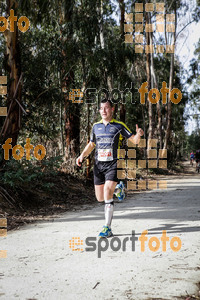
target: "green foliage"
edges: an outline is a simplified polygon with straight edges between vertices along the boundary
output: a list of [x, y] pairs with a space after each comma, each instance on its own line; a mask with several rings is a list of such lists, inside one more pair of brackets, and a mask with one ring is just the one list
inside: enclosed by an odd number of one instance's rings
[[[146, 56], [135, 54], [134, 45], [126, 45], [121, 37], [120, 28], [114, 15], [115, 11], [120, 17], [119, 8], [119, 2], [94, 0], [57, 0], [53, 1], [45, 0], [19, 0], [17, 16], [25, 15], [29, 18], [31, 26], [26, 33], [19, 32], [21, 60], [21, 67], [23, 75], [22, 98], [22, 104], [27, 114], [23, 114], [19, 139], [24, 141], [29, 136], [35, 145], [39, 142], [43, 144], [51, 143], [52, 148], [56, 149], [58, 153], [65, 145], [63, 139], [64, 129], [70, 124], [64, 124], [67, 113], [80, 116], [81, 148], [85, 145], [91, 125], [99, 118], [96, 105], [76, 104], [70, 104], [66, 109], [66, 100], [70, 89], [94, 88], [98, 91], [103, 88], [108, 89], [108, 76], [111, 80], [113, 87], [122, 91], [132, 86], [138, 89], [147, 80], [146, 69]], [[24, 160], [20, 163], [12, 160], [7, 164], [2, 177], [4, 182], [12, 186], [17, 186], [24, 183], [28, 184], [39, 183], [46, 174], [55, 175], [60, 163], [59, 159], [53, 157], [38, 163], [33, 159], [30, 163]], [[149, 122], [148, 113], [148, 104], [140, 106], [139, 93], [134, 93], [134, 105], [128, 96], [126, 103], [126, 123], [135, 134], [135, 123], [145, 129], [147, 135]], [[172, 144], [184, 137], [184, 127], [185, 121], [184, 108], [188, 99], [185, 95], [179, 105], [172, 105]], [[170, 59], [169, 55], [154, 55], [154, 65], [159, 91], [163, 81], [169, 82]], [[181, 7], [178, 13], [185, 11], [189, 8], [180, 1], [175, 1], [165, 0], [167, 14]], [[175, 61], [173, 86], [183, 91], [179, 62]], [[4, 37], [0, 34], [0, 62], [4, 71], [6, 58]], [[167, 121], [167, 105], [161, 105], [163, 132], [165, 132]], [[198, 63], [195, 59], [191, 65], [192, 76], [190, 79], [190, 85], [198, 72]], [[125, 12], [134, 12], [134, 1], [127, 0]], [[153, 116], [156, 130], [157, 120], [156, 105], [153, 105]], [[199, 96], [199, 89], [195, 89], [194, 98]], [[0, 128], [3, 124], [4, 118], [0, 118]], [[102, 33], [104, 41], [104, 48], [101, 42]], [[171, 153], [176, 153], [176, 149], [171, 149]], [[101, 11], [101, 3], [103, 3], [103, 11]], [[64, 93], [63, 86], [67, 89]], [[7, 8], [4, 3], [3, 9]], [[197, 81], [196, 87], [200, 86]]]
[[188, 152], [194, 151], [195, 153], [195, 151], [200, 149], [200, 130], [196, 130], [198, 131], [193, 131], [191, 135], [188, 137], [187, 144]]
[[34, 159], [31, 161], [24, 160], [20, 161], [17, 161], [13, 159], [9, 160], [3, 167], [1, 170], [1, 177], [0, 181], [4, 184], [9, 186], [17, 190], [18, 187], [25, 188], [33, 189], [38, 188], [42, 190], [50, 190], [54, 186], [52, 182], [48, 182], [48, 179], [56, 175], [60, 166], [62, 162], [62, 157], [54, 157], [40, 162], [39, 162]]

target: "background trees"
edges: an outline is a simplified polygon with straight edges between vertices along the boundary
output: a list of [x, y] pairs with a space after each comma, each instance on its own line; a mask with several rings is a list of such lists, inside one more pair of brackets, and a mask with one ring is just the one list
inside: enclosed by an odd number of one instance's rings
[[[93, 103], [87, 104], [85, 100], [81, 103], [73, 103], [69, 99], [69, 94], [72, 89], [80, 89], [84, 94], [87, 88], [93, 88], [97, 91], [104, 89], [110, 90], [117, 88], [122, 91], [132, 87], [138, 89], [144, 81], [149, 81], [149, 89], [154, 87], [160, 90], [164, 80], [171, 89], [175, 87], [184, 92], [184, 87], [181, 81], [180, 63], [175, 54], [163, 54], [147, 56], [135, 53], [133, 44], [128, 45], [124, 43], [124, 12], [134, 12], [134, 1], [70, 0], [17, 1], [11, 0], [2, 2], [2, 12], [8, 13], [12, 6], [17, 16], [26, 15], [31, 23], [30, 29], [25, 33], [18, 32], [17, 27], [13, 35], [7, 31], [0, 35], [0, 57], [1, 73], [8, 76], [8, 100], [2, 99], [3, 105], [7, 105], [10, 112], [5, 123], [5, 118], [0, 117], [1, 137], [1, 144], [7, 137], [13, 137], [13, 147], [18, 141], [24, 143], [26, 137], [30, 137], [33, 143], [40, 143], [46, 146], [48, 157], [62, 156], [66, 162], [67, 170], [75, 171], [75, 158], [86, 144], [93, 122], [99, 119], [96, 94], [90, 94]], [[185, 137], [184, 127], [185, 121], [184, 108], [188, 100], [187, 95], [183, 93], [183, 100], [176, 106], [169, 101], [165, 106], [161, 102], [156, 105], [149, 103], [147, 99], [145, 105], [141, 105], [139, 101], [139, 93], [134, 92], [134, 105], [131, 101], [131, 95], [127, 95], [125, 104], [116, 105], [116, 117], [126, 122], [129, 127], [135, 130], [136, 123], [145, 130], [145, 138], [159, 138], [158, 148], [168, 148], [169, 159], [179, 158], [183, 154], [183, 144], [179, 141]], [[166, 13], [175, 13], [177, 20], [187, 7], [184, 1], [165, 1]], [[162, 38], [152, 35], [148, 37], [155, 43], [160, 42]], [[176, 43], [177, 30], [176, 33], [163, 37], [168, 40], [173, 39]], [[155, 15], [147, 15], [151, 22], [155, 22]], [[191, 66], [195, 76], [197, 60]], [[198, 19], [198, 9], [193, 17]], [[198, 94], [198, 80], [195, 90]], [[148, 67], [151, 75], [147, 78]], [[196, 99], [195, 92], [190, 96]], [[105, 96], [102, 91], [101, 97]]]

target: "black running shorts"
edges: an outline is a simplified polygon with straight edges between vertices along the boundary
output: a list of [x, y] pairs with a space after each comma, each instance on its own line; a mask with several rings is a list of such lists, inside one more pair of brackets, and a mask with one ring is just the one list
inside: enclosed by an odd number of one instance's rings
[[107, 180], [118, 182], [117, 173], [117, 160], [112, 160], [114, 161], [106, 162], [98, 162], [94, 164], [94, 170], [93, 168], [94, 178], [94, 185], [101, 185], [105, 183], [105, 181], [109, 181]]

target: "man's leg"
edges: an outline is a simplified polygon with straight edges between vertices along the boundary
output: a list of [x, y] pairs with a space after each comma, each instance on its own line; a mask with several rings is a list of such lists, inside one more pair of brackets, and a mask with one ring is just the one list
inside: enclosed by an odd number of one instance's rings
[[113, 195], [117, 182], [114, 182], [109, 180], [104, 183], [106, 184], [96, 185], [95, 186], [95, 191], [96, 197], [99, 202], [101, 202], [105, 200], [105, 225], [99, 235], [99, 237], [101, 237], [103, 238], [112, 236], [111, 225], [113, 214], [113, 209], [114, 205], [113, 200]]
[[98, 201], [101, 202], [105, 201], [105, 226], [111, 227], [111, 223], [113, 215], [113, 210], [114, 206], [113, 199], [113, 195], [117, 182], [110, 181], [106, 181], [106, 183], [101, 185], [95, 185], [95, 194]]
[[99, 202], [103, 202], [104, 200], [104, 184], [100, 184], [102, 185], [95, 185], [95, 193], [96, 197]]
[[108, 200], [113, 198], [113, 194], [116, 186], [117, 184], [117, 182], [109, 180], [108, 179], [105, 183], [104, 188], [104, 196], [105, 200]]
[[104, 187], [104, 191], [105, 209], [105, 226], [109, 226], [107, 227], [111, 228], [111, 224], [113, 216], [114, 204], [113, 199], [113, 195], [115, 188], [117, 184], [117, 182], [109, 180], [108, 179], [105, 183]]

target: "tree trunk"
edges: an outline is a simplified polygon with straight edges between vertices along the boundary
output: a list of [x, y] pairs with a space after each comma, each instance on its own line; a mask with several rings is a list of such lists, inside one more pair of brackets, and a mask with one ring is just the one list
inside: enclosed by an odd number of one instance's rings
[[[162, 149], [162, 118], [161, 114], [160, 101], [158, 101], [156, 105], [158, 121], [157, 126], [157, 134], [159, 142], [159, 148]], [[158, 91], [158, 85], [156, 76], [155, 72], [154, 63], [154, 55], [155, 54], [151, 53], [151, 82], [153, 82], [151, 87], [153, 88], [154, 86]], [[154, 45], [153, 44], [153, 40], [152, 33], [150, 33], [150, 44]], [[157, 119], [152, 117], [153, 119], [152, 124]], [[154, 127], [157, 125], [153, 126]]]
[[81, 104], [76, 103], [72, 103], [72, 102], [73, 101], [69, 100], [69, 95], [70, 89], [72, 86], [74, 80], [74, 76], [73, 71], [70, 71], [63, 82], [64, 90], [66, 90], [65, 97], [65, 127], [66, 149], [66, 159], [69, 158], [74, 158], [79, 154], [80, 150], [80, 110], [79, 105]]
[[[81, 59], [82, 64], [83, 78], [83, 82], [81, 90], [83, 94], [87, 88], [88, 84], [88, 78], [86, 74], [85, 59], [84, 55], [82, 55], [82, 61]], [[90, 141], [90, 109], [90, 104], [86, 104], [87, 106], [87, 143], [91, 142]], [[89, 179], [90, 177], [91, 160], [91, 156], [89, 155], [86, 160], [86, 178]]]
[[[165, 137], [164, 144], [164, 149], [167, 149], [170, 136], [171, 130], [171, 121], [172, 107], [170, 97], [170, 93], [173, 87], [174, 68], [174, 53], [171, 53], [170, 68], [169, 88], [168, 102], [167, 107], [167, 125]], [[175, 31], [173, 35], [174, 45], [175, 48], [176, 32], [177, 23], [176, 6], [176, 1], [175, 3], [175, 12], [174, 10], [175, 16]]]
[[[87, 141], [89, 144], [90, 140], [90, 115], [89, 104], [87, 104]], [[90, 178], [90, 174], [91, 160], [90, 156], [88, 156], [87, 159], [86, 163], [87, 167], [86, 177], [89, 178]]]
[[[103, 17], [103, 0], [100, 0], [99, 17], [99, 27], [100, 41], [101, 49], [105, 49], [105, 41], [104, 34]], [[110, 96], [113, 89], [113, 84], [112, 77], [108, 72], [108, 70], [106, 66], [105, 68], [105, 75], [108, 89]], [[117, 105], [115, 105], [115, 110], [114, 115], [116, 115]]]
[[73, 103], [69, 98], [69, 93], [71, 88], [73, 88], [74, 76], [73, 70], [70, 67], [70, 54], [65, 51], [67, 43], [69, 46], [73, 36], [72, 18], [73, 16], [73, 1], [68, 1], [67, 3], [68, 9], [66, 9], [66, 14], [64, 15], [63, 8], [60, 4], [60, 29], [64, 23], [70, 23], [70, 27], [67, 34], [61, 30], [61, 42], [62, 46], [63, 66], [61, 72], [61, 85], [64, 96], [64, 101], [65, 119], [64, 117], [65, 123], [65, 134], [66, 148], [65, 157], [66, 159], [71, 158], [75, 158], [80, 151], [80, 109], [79, 104]]
[[60, 105], [60, 130], [61, 146], [61, 152], [63, 156], [64, 154], [64, 139], [63, 124], [63, 107], [62, 103], [63, 104], [61, 100]]
[[[165, 137], [164, 144], [164, 149], [167, 149], [169, 139], [170, 135], [171, 127], [171, 117], [172, 109], [171, 107], [170, 92], [168, 97], [167, 112], [167, 125]], [[169, 87], [169, 91], [171, 91], [173, 86], [173, 80], [174, 64], [174, 54], [171, 54], [170, 69]]]
[[[152, 103], [151, 103], [148, 98], [148, 104], [149, 122], [149, 127], [148, 136], [148, 140], [153, 138], [153, 116]], [[148, 87], [148, 91], [150, 91], [151, 87], [151, 72], [150, 53], [146, 53], [146, 67], [147, 77]], [[146, 32], [146, 44], [149, 45], [150, 45], [150, 33], [148, 32]], [[149, 24], [150, 19], [148, 14], [146, 11], [145, 16], [146, 25], [147, 24]]]
[[[4, 32], [6, 43], [6, 51], [7, 61], [9, 76], [10, 80], [8, 80], [9, 84], [8, 89], [7, 105], [8, 109], [8, 113], [1, 132], [4, 141], [8, 139], [8, 138], [12, 138], [12, 148], [17, 144], [17, 140], [19, 132], [21, 125], [21, 109], [17, 102], [21, 103], [21, 88], [22, 86], [20, 81], [21, 77], [21, 60], [19, 44], [18, 35], [18, 30], [17, 23], [15, 20], [14, 25], [14, 32], [11, 33], [9, 29]], [[17, 13], [17, 6], [16, 1], [12, 0], [7, 0], [7, 16], [11, 15], [10, 14], [10, 10], [13, 9], [16, 17]]]
[[[124, 0], [119, 0], [120, 14], [121, 15], [120, 22], [120, 29], [121, 43], [122, 53], [121, 51], [122, 55], [122, 60], [124, 63], [123, 65], [125, 65], [124, 53], [124, 23], [125, 7]], [[126, 109], [124, 104], [120, 104], [120, 121], [125, 122], [126, 114]]]

